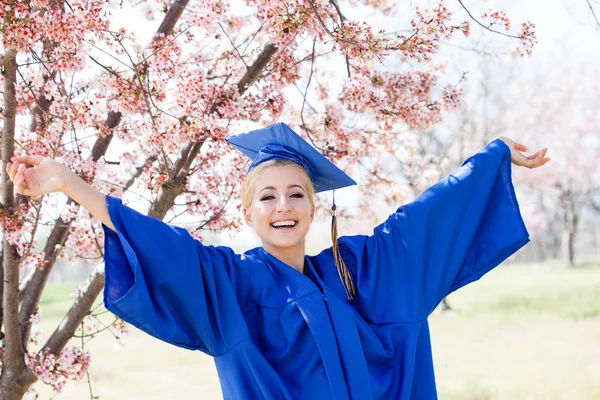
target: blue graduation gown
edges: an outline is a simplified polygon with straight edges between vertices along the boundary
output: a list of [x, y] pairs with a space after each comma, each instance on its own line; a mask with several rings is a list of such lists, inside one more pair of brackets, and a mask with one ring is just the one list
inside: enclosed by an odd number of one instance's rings
[[466, 161], [458, 171], [427, 190], [413, 202], [399, 208], [369, 236], [342, 237], [339, 241], [342, 255], [354, 278], [358, 296], [351, 302], [347, 300], [334, 265], [331, 248], [305, 259], [309, 277], [280, 262], [260, 247], [240, 255], [225, 247], [206, 246], [190, 237], [186, 230], [171, 226], [125, 207], [115, 198], [107, 197], [108, 209], [117, 233], [105, 228], [105, 306], [113, 313], [154, 337], [184, 348], [201, 350], [214, 358], [225, 399], [433, 399], [437, 398], [427, 317], [445, 296], [464, 285], [478, 279], [528, 242], [528, 234], [521, 217], [511, 180], [510, 151], [504, 143], [497, 140]]

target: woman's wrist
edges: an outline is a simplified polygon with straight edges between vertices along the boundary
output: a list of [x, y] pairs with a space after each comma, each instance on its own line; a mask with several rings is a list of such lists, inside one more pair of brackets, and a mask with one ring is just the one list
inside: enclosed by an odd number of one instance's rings
[[62, 192], [69, 197], [72, 198], [74, 197], [73, 194], [76, 189], [80, 184], [82, 180], [77, 174], [65, 166], [64, 166], [64, 171], [62, 175]]

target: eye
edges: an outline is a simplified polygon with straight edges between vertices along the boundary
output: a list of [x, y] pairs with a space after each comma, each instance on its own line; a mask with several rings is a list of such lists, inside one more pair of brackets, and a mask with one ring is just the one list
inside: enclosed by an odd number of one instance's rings
[[298, 198], [302, 198], [305, 196], [301, 193], [294, 193], [289, 197]]
[[275, 198], [273, 195], [266, 195], [264, 196], [259, 200], [263, 201], [267, 200], [271, 200]]

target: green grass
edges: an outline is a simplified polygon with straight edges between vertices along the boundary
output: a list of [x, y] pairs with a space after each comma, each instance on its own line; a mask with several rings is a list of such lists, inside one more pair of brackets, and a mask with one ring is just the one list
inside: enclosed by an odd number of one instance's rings
[[[452, 313], [436, 313], [430, 318], [435, 366], [440, 399], [460, 400], [539, 399], [600, 399], [600, 262], [589, 262], [576, 269], [566, 270], [553, 263], [526, 265], [502, 265], [478, 281], [449, 296]], [[132, 328], [132, 332], [125, 340], [125, 347], [115, 351], [115, 340], [108, 334], [101, 334], [85, 346], [92, 351], [91, 373], [93, 394], [103, 399], [221, 399], [220, 390], [212, 359], [200, 353], [183, 350], [160, 342]], [[47, 338], [71, 305], [69, 294], [74, 290], [75, 284], [50, 285], [43, 296], [40, 308], [42, 315], [41, 330]], [[56, 400], [90, 399], [87, 381], [69, 384]], [[49, 399], [53, 392], [37, 383], [41, 399]]]
[[463, 314], [474, 316], [490, 313], [500, 316], [505, 315], [527, 315], [531, 316], [550, 315], [574, 319], [591, 318], [600, 316], [600, 268], [589, 266], [585, 268], [571, 270], [535, 264], [527, 266], [505, 266], [492, 271], [477, 284], [468, 286], [452, 296], [450, 301], [455, 301]]
[[40, 300], [40, 307], [39, 309], [42, 316], [42, 323], [44, 326], [49, 325], [56, 325], [56, 321], [62, 319], [72, 304], [73, 300], [70, 295], [74, 290], [77, 284], [71, 283], [64, 283], [58, 284], [52, 283], [48, 283], [44, 291]]
[[600, 399], [600, 266], [596, 264], [569, 270], [550, 265], [534, 265], [501, 266], [481, 279], [450, 296], [449, 301], [455, 312], [448, 314], [436, 314], [430, 319], [440, 399]]

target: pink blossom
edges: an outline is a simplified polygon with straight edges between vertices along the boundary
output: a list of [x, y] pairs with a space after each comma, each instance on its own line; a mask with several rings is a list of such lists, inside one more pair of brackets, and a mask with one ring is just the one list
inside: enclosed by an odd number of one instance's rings
[[58, 356], [57, 356], [46, 351], [35, 354], [26, 353], [25, 358], [25, 364], [30, 368], [40, 381], [51, 386], [55, 392], [60, 392], [69, 379], [76, 381], [83, 378], [89, 366], [90, 360], [90, 354], [77, 347], [65, 348]]

